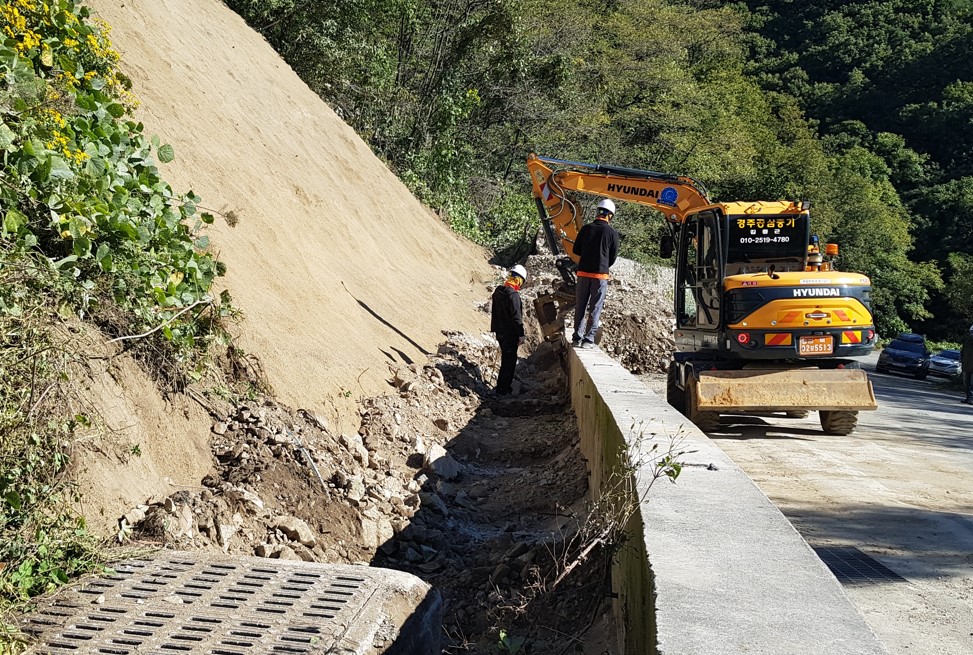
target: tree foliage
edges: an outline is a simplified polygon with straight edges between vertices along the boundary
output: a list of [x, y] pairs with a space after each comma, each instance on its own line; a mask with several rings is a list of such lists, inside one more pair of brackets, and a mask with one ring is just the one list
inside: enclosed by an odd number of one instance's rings
[[[293, 0], [228, 0], [374, 148], [422, 199], [438, 209], [461, 232], [499, 250], [511, 247], [534, 221], [523, 161], [530, 150], [565, 159], [615, 164], [688, 175], [701, 180], [721, 199], [811, 199], [814, 225], [821, 238], [841, 241], [844, 263], [875, 277], [878, 321], [884, 335], [940, 312], [940, 269], [945, 256], [926, 247], [930, 240], [921, 229], [937, 186], [962, 177], [971, 151], [969, 72], [964, 68], [971, 37], [969, 3], [958, 0], [908, 0], [810, 3], [700, 0], [344, 0], [328, 4]], [[650, 210], [625, 207], [619, 219], [632, 237], [623, 244], [626, 255], [652, 260], [658, 223]], [[955, 132], [952, 140], [939, 138], [945, 129]]]
[[[833, 149], [864, 148], [884, 159], [889, 169], [888, 178], [903, 203], [915, 244], [909, 255], [912, 260], [930, 262], [924, 270], [941, 269], [948, 280], [945, 292], [938, 292], [934, 283], [926, 300], [921, 294], [907, 305], [921, 304], [925, 311], [900, 313], [902, 318], [940, 338], [955, 338], [973, 319], [950, 300], [959, 281], [949, 261], [952, 254], [973, 255], [969, 237], [971, 209], [968, 187], [973, 164], [973, 72], [969, 65], [973, 51], [973, 4], [967, 0], [869, 0], [802, 3], [747, 0], [748, 37], [751, 59], [747, 69], [765, 90], [787, 93], [819, 124], [826, 140]], [[902, 289], [897, 278], [891, 289]]]

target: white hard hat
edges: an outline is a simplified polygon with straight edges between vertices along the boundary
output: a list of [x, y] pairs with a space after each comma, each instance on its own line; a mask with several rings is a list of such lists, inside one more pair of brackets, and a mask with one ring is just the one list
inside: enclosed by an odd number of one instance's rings
[[597, 209], [600, 210], [605, 210], [612, 214], [614, 214], [616, 210], [615, 204], [612, 200], [608, 199], [604, 199], [598, 204]]
[[526, 270], [523, 266], [518, 264], [509, 269], [509, 274], [518, 276], [524, 280], [528, 279]]

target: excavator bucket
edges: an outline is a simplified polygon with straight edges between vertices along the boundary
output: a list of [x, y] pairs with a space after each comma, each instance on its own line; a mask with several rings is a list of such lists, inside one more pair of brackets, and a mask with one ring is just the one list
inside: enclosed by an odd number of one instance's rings
[[877, 410], [877, 404], [872, 385], [864, 371], [859, 369], [834, 369], [798, 368], [794, 369], [750, 369], [700, 372], [698, 384], [694, 385], [699, 411], [724, 413], [731, 412], [814, 410], [833, 411]]
[[565, 312], [574, 305], [575, 299], [574, 290], [561, 287], [552, 292], [540, 295], [534, 299], [533, 303], [536, 315], [541, 328], [543, 338], [547, 341], [559, 341], [564, 333], [564, 322]]

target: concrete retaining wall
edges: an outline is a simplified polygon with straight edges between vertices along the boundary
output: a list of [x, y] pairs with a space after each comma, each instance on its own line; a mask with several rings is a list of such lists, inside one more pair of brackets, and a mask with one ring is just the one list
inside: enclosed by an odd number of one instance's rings
[[[588, 461], [592, 490], [596, 498], [607, 488], [615, 487], [618, 475], [628, 478], [642, 500], [628, 527], [629, 538], [617, 557], [612, 575], [620, 642], [626, 654], [747, 655], [872, 655], [887, 654], [828, 569], [775, 506], [716, 445], [631, 374], [599, 350], [568, 351], [573, 408], [578, 418], [583, 452]], [[665, 479], [652, 480], [658, 455], [673, 446], [684, 468], [674, 485]]]

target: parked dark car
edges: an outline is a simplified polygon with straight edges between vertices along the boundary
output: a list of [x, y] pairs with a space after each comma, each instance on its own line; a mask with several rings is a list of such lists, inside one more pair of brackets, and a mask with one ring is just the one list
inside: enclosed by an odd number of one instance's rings
[[891, 341], [881, 352], [876, 367], [877, 371], [883, 373], [893, 370], [908, 373], [919, 379], [925, 379], [929, 372], [929, 361], [930, 353], [927, 347], [923, 336], [911, 333], [903, 333]]
[[960, 358], [961, 354], [959, 350], [951, 349], [941, 351], [930, 358], [929, 373], [951, 377], [961, 373], [961, 363]]

